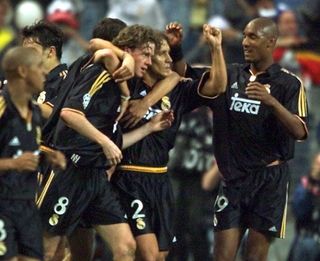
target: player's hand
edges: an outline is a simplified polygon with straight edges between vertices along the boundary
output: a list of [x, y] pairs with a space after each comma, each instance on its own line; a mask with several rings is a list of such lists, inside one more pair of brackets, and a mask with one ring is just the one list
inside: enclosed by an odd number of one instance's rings
[[122, 119], [123, 116], [126, 112], [128, 108], [129, 104], [129, 100], [125, 100], [121, 99], [120, 108], [120, 112], [116, 120], [116, 121], [120, 121], [118, 120]]
[[102, 145], [103, 151], [108, 162], [108, 166], [109, 164], [111, 166], [116, 165], [121, 162], [122, 158], [122, 153], [120, 149], [118, 148], [116, 144], [109, 139], [106, 139], [105, 143]]
[[18, 171], [18, 172], [31, 171], [36, 171], [39, 163], [39, 155], [34, 155], [34, 153], [32, 152], [24, 152], [23, 154], [18, 157], [14, 159], [14, 164], [13, 162], [14, 169]]
[[134, 77], [135, 69], [135, 63], [133, 58], [129, 53], [125, 52], [124, 54], [122, 63], [120, 67], [112, 75], [116, 82], [122, 82], [128, 80], [133, 77]]
[[257, 100], [262, 102], [266, 105], [270, 106], [273, 104], [274, 98], [270, 93], [270, 85], [260, 84], [262, 83], [256, 82], [249, 82], [247, 86], [245, 91], [246, 91], [247, 96], [251, 99]]
[[51, 150], [53, 151], [46, 152], [46, 159], [51, 163], [53, 167], [59, 168], [63, 170], [66, 168], [66, 160], [65, 156], [62, 152], [55, 150]]
[[116, 168], [115, 164], [114, 166], [110, 167], [107, 171], [106, 169], [106, 173], [108, 181], [110, 181], [114, 172], [115, 172]]
[[167, 35], [169, 42], [170, 47], [178, 46], [182, 44], [183, 34], [183, 28], [181, 24], [177, 22], [172, 22], [168, 24], [167, 23], [165, 30], [165, 34]]
[[135, 126], [144, 116], [147, 112], [149, 108], [148, 104], [142, 99], [138, 99], [134, 100], [130, 100], [129, 105], [125, 114], [122, 118], [123, 126], [126, 128], [131, 128]]
[[174, 120], [174, 115], [172, 110], [167, 110], [169, 111], [163, 111], [154, 116], [147, 124], [148, 124], [151, 131], [152, 132], [162, 131], [163, 130], [169, 128], [172, 124]]
[[207, 24], [204, 24], [203, 27], [203, 36], [206, 41], [209, 45], [212, 50], [215, 47], [220, 47], [222, 43], [222, 34], [220, 29], [213, 27]]

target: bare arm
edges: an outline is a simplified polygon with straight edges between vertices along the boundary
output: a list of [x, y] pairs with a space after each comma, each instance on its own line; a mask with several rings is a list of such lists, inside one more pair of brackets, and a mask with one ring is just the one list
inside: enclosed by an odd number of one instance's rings
[[38, 104], [38, 105], [40, 108], [42, 117], [46, 119], [48, 119], [50, 116], [52, 112], [53, 108], [49, 105], [45, 103], [41, 103], [43, 104]]
[[271, 107], [275, 115], [291, 135], [297, 140], [301, 140], [307, 137], [307, 130], [305, 125], [300, 118], [293, 114], [289, 111], [275, 98], [270, 94], [270, 92], [266, 86], [260, 83], [256, 82], [252, 82], [247, 85], [246, 91], [247, 97], [258, 100]]
[[186, 62], [183, 56], [182, 44], [183, 34], [183, 29], [182, 25], [176, 22], [172, 22], [165, 26], [167, 27], [166, 28], [165, 33], [166, 33], [170, 47], [170, 55], [173, 61], [172, 68], [173, 70], [183, 77], [185, 76], [186, 68]]
[[180, 76], [177, 73], [173, 72], [171, 74], [162, 80], [158, 81], [152, 89], [143, 99], [135, 100], [131, 100], [128, 108], [123, 119], [124, 123], [124, 127], [134, 127], [143, 117], [147, 112], [149, 108], [159, 101], [162, 97], [171, 92], [173, 88], [177, 85], [180, 80]]
[[217, 164], [218, 163], [214, 163], [210, 169], [203, 175], [201, 183], [203, 189], [207, 191], [213, 190], [216, 187], [220, 180], [219, 170]]
[[[4, 158], [0, 159], [0, 171], [6, 171], [14, 170], [19, 172], [28, 171], [26, 172], [32, 171], [36, 171], [39, 161], [39, 156], [34, 154], [33, 152], [24, 152], [22, 155], [16, 158]], [[2, 174], [4, 174], [0, 172], [0, 176]]]
[[222, 41], [222, 35], [220, 30], [205, 24], [203, 27], [203, 35], [210, 47], [212, 64], [211, 65], [210, 74], [209, 78], [203, 86], [200, 91], [201, 94], [205, 96], [213, 97], [217, 95], [226, 91], [227, 79], [227, 72], [222, 47], [221, 45]]
[[115, 165], [120, 162], [122, 158], [122, 154], [119, 148], [104, 134], [96, 128], [87, 120], [85, 116], [79, 113], [66, 109], [62, 109], [60, 116], [68, 126], [76, 131], [81, 135], [100, 145], [101, 146], [106, 157], [110, 164], [111, 165]]
[[160, 131], [170, 127], [173, 121], [173, 112], [171, 111], [163, 111], [152, 118], [149, 122], [138, 128], [123, 135], [123, 149], [129, 147], [135, 143], [142, 139], [146, 136], [154, 132]]
[[[120, 113], [117, 119], [117, 122], [123, 116], [128, 107], [130, 97], [130, 93], [129, 88], [126, 81], [123, 81], [124, 77], [127, 79], [131, 78], [133, 76], [130, 72], [130, 70], [126, 72], [126, 65], [122, 64], [123, 65], [119, 68], [120, 65], [120, 61], [113, 51], [109, 49], [103, 49], [96, 51], [94, 55], [94, 62], [103, 62], [104, 65], [107, 70], [114, 75], [114, 73], [119, 73], [120, 69], [120, 77], [122, 77], [122, 80], [117, 82], [119, 86], [121, 93], [121, 98]], [[129, 63], [131, 63], [131, 61], [134, 68], [134, 63], [133, 59], [128, 53], [124, 59]]]

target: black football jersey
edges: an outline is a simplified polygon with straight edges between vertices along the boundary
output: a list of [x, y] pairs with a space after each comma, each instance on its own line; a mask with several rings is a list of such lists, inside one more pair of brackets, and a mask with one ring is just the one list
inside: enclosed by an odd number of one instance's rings
[[[90, 64], [81, 70], [77, 80], [77, 84], [73, 86], [64, 103], [63, 109], [68, 109], [83, 114], [88, 120], [92, 124], [99, 130], [107, 136], [121, 148], [122, 146], [122, 135], [120, 130], [117, 125], [116, 118], [119, 114], [120, 96], [120, 90], [117, 83], [112, 79], [110, 74], [99, 64]], [[64, 152], [78, 166], [106, 167], [106, 159], [103, 153], [101, 146], [81, 135], [76, 131], [70, 128], [60, 119], [57, 125], [53, 140], [53, 144], [60, 150]]]
[[[41, 119], [40, 110], [36, 104], [30, 101], [30, 110], [32, 113], [32, 118], [28, 121], [22, 118], [11, 100], [8, 92], [5, 88], [0, 95], [0, 158], [13, 158], [19, 156], [26, 151], [33, 152], [38, 155], [39, 153], [39, 146], [41, 139]], [[6, 171], [1, 173], [0, 178], [0, 198], [19, 199], [34, 199], [37, 186], [37, 172], [28, 172], [20, 173], [16, 171]]]
[[221, 173], [225, 179], [233, 179], [265, 166], [276, 160], [281, 160], [285, 161], [291, 159], [294, 153], [294, 145], [295, 141], [273, 113], [271, 109], [258, 100], [249, 99], [245, 93], [245, 89], [250, 79], [265, 84], [266, 88], [269, 88], [271, 95], [275, 97], [285, 108], [305, 122], [307, 121], [308, 110], [305, 91], [302, 83], [299, 78], [282, 68], [278, 64], [274, 64], [264, 73], [252, 76], [249, 70], [249, 66], [236, 64], [228, 66], [228, 80], [227, 91], [212, 102], [214, 130], [213, 143], [214, 141], [215, 154]]

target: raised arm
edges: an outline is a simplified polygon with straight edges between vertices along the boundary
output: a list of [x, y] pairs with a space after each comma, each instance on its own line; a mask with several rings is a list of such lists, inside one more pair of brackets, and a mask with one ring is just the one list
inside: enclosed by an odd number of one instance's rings
[[226, 92], [227, 78], [227, 72], [222, 47], [222, 35], [220, 30], [209, 25], [205, 24], [203, 27], [203, 34], [205, 39], [209, 45], [211, 53], [211, 61], [212, 61], [210, 70], [210, 74], [209, 78], [200, 90], [200, 93], [205, 96], [213, 97], [222, 93]]
[[183, 77], [185, 76], [186, 68], [186, 62], [183, 55], [182, 43], [183, 35], [183, 29], [182, 25], [176, 22], [172, 22], [167, 25], [166, 26], [165, 34], [166, 34], [168, 38], [168, 42], [170, 46], [170, 55], [173, 61], [172, 68], [173, 70]]

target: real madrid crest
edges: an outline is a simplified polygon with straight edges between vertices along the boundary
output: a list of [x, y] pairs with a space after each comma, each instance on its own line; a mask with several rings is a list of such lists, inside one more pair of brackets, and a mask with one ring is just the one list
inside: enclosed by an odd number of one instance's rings
[[168, 96], [164, 96], [161, 101], [162, 101], [161, 104], [161, 109], [164, 110], [170, 110], [171, 106], [171, 104], [170, 100]]
[[136, 226], [139, 230], [143, 230], [144, 229], [146, 225], [143, 219], [142, 218], [138, 218], [137, 220], [136, 218]]
[[53, 214], [50, 218], [49, 220], [49, 224], [52, 226], [54, 226], [58, 224], [59, 220], [59, 216], [57, 214]]
[[91, 99], [91, 95], [88, 93], [86, 93], [83, 97], [83, 108], [86, 109], [88, 105], [89, 104]]
[[45, 102], [46, 98], [46, 91], [42, 91], [39, 95], [37, 99], [37, 103], [42, 104]]
[[0, 256], [4, 256], [6, 253], [7, 252], [7, 248], [4, 242], [2, 241], [0, 241]]
[[250, 82], [254, 82], [256, 80], [256, 76], [255, 75], [251, 75], [249, 79]]

